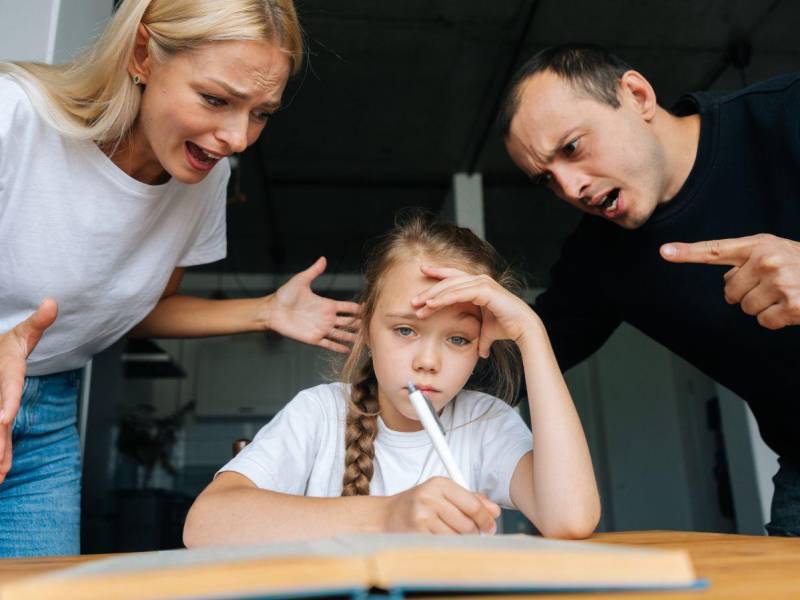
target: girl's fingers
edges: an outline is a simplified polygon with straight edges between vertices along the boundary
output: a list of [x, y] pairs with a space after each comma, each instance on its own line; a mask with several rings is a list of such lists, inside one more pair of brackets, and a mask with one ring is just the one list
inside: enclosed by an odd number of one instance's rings
[[444, 523], [456, 533], [479, 533], [480, 530], [476, 522], [456, 506], [449, 502], [445, 502], [439, 509], [437, 514], [440, 520]]
[[[424, 304], [416, 308], [418, 318], [423, 318], [439, 309], [453, 303], [443, 301], [448, 295], [461, 290], [465, 290], [469, 289], [476, 290], [480, 289], [490, 293], [492, 288], [486, 285], [486, 279], [481, 279], [470, 278], [460, 281], [454, 280], [447, 286], [442, 288], [433, 295], [426, 299]], [[472, 302], [470, 299], [461, 301]], [[427, 311], [424, 309], [432, 309]]]
[[421, 318], [441, 308], [455, 304], [464, 302], [474, 304], [478, 306], [484, 306], [489, 303], [489, 299], [485, 289], [481, 284], [473, 284], [445, 291], [439, 294], [434, 298], [429, 299], [424, 307], [422, 307], [417, 311], [417, 315]]
[[460, 285], [466, 282], [474, 280], [476, 276], [460, 276], [458, 277], [451, 277], [441, 280], [412, 299], [412, 306], [420, 306], [425, 305], [426, 301], [452, 286]]
[[469, 276], [470, 274], [456, 268], [448, 267], [438, 267], [430, 265], [421, 265], [421, 271], [428, 276], [441, 279], [460, 276]]
[[[469, 521], [475, 529], [470, 529], [465, 531], [476, 531], [493, 532], [496, 526], [492, 514], [487, 510], [486, 503], [479, 498], [476, 494], [460, 487], [450, 486], [445, 491], [445, 498], [450, 501], [453, 507], [461, 516]], [[452, 513], [448, 513], [451, 517], [456, 518]], [[454, 524], [448, 521], [451, 526]]]
[[490, 353], [492, 344], [495, 340], [487, 336], [482, 334], [479, 341], [479, 356], [485, 359], [489, 358]]
[[436, 519], [436, 520], [429, 524], [427, 528], [429, 533], [437, 535], [451, 535], [458, 534], [458, 531], [449, 526], [449, 525], [440, 519]]

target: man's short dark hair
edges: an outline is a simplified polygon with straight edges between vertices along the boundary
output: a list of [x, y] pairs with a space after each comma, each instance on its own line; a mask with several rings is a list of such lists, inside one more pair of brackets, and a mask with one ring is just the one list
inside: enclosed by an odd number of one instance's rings
[[603, 47], [589, 44], [564, 44], [543, 49], [526, 62], [516, 75], [504, 101], [499, 118], [502, 133], [504, 137], [508, 136], [512, 121], [519, 107], [521, 86], [527, 79], [540, 72], [549, 71], [559, 76], [590, 97], [616, 108], [620, 106], [618, 94], [620, 78], [627, 71], [631, 69], [629, 65]]

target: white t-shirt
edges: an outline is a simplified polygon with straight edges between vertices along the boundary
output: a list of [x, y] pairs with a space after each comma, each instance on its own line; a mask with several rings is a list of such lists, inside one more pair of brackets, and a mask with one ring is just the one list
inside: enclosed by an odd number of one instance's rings
[[[238, 471], [260, 488], [290, 494], [321, 497], [341, 496], [344, 471], [345, 427], [348, 404], [349, 386], [341, 382], [321, 385], [302, 391], [267, 424], [259, 431], [254, 440], [219, 471]], [[521, 457], [533, 448], [531, 431], [512, 408], [493, 396], [471, 391], [462, 391], [445, 408], [440, 417], [446, 432], [446, 439], [471, 490], [480, 492], [502, 506], [513, 508], [510, 496], [510, 480]], [[401, 432], [389, 430], [379, 416], [375, 444], [374, 472], [370, 486], [370, 495], [391, 495], [407, 490], [435, 476], [448, 476], [425, 431]]]
[[54, 325], [48, 329], [28, 360], [28, 375], [39, 375], [81, 367], [91, 356], [115, 342], [153, 310], [175, 267], [213, 262], [226, 256], [225, 215], [226, 186], [230, 170], [227, 161], [220, 161], [200, 183], [189, 185], [173, 179], [162, 185], [148, 185], [133, 179], [116, 166], [94, 143], [65, 139], [39, 117], [24, 90], [10, 76], [0, 76], [0, 333], [9, 330], [32, 313], [44, 297], [54, 297], [59, 304], [59, 315]]

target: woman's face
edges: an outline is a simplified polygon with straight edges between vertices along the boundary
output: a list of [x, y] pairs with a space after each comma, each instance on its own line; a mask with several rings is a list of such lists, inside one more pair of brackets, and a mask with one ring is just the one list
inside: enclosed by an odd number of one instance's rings
[[140, 61], [141, 78], [145, 85], [139, 114], [125, 152], [121, 153], [121, 161], [131, 163], [119, 165], [132, 176], [148, 183], [162, 181], [171, 176], [186, 184], [200, 182], [219, 160], [235, 152], [240, 152], [256, 141], [271, 115], [279, 106], [290, 71], [290, 62], [286, 53], [270, 41], [226, 41], [209, 43], [194, 51], [180, 53], [158, 62], [149, 56]]

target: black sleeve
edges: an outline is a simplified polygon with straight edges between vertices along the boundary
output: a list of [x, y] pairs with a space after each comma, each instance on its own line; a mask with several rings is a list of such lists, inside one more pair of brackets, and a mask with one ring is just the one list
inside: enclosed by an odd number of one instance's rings
[[602, 292], [601, 282], [597, 278], [597, 268], [586, 258], [591, 255], [590, 244], [581, 244], [581, 228], [579, 227], [564, 246], [560, 257], [551, 272], [552, 280], [551, 286], [536, 299], [534, 309], [543, 321], [547, 331], [561, 370], [565, 371], [587, 358], [600, 348], [622, 321]]

